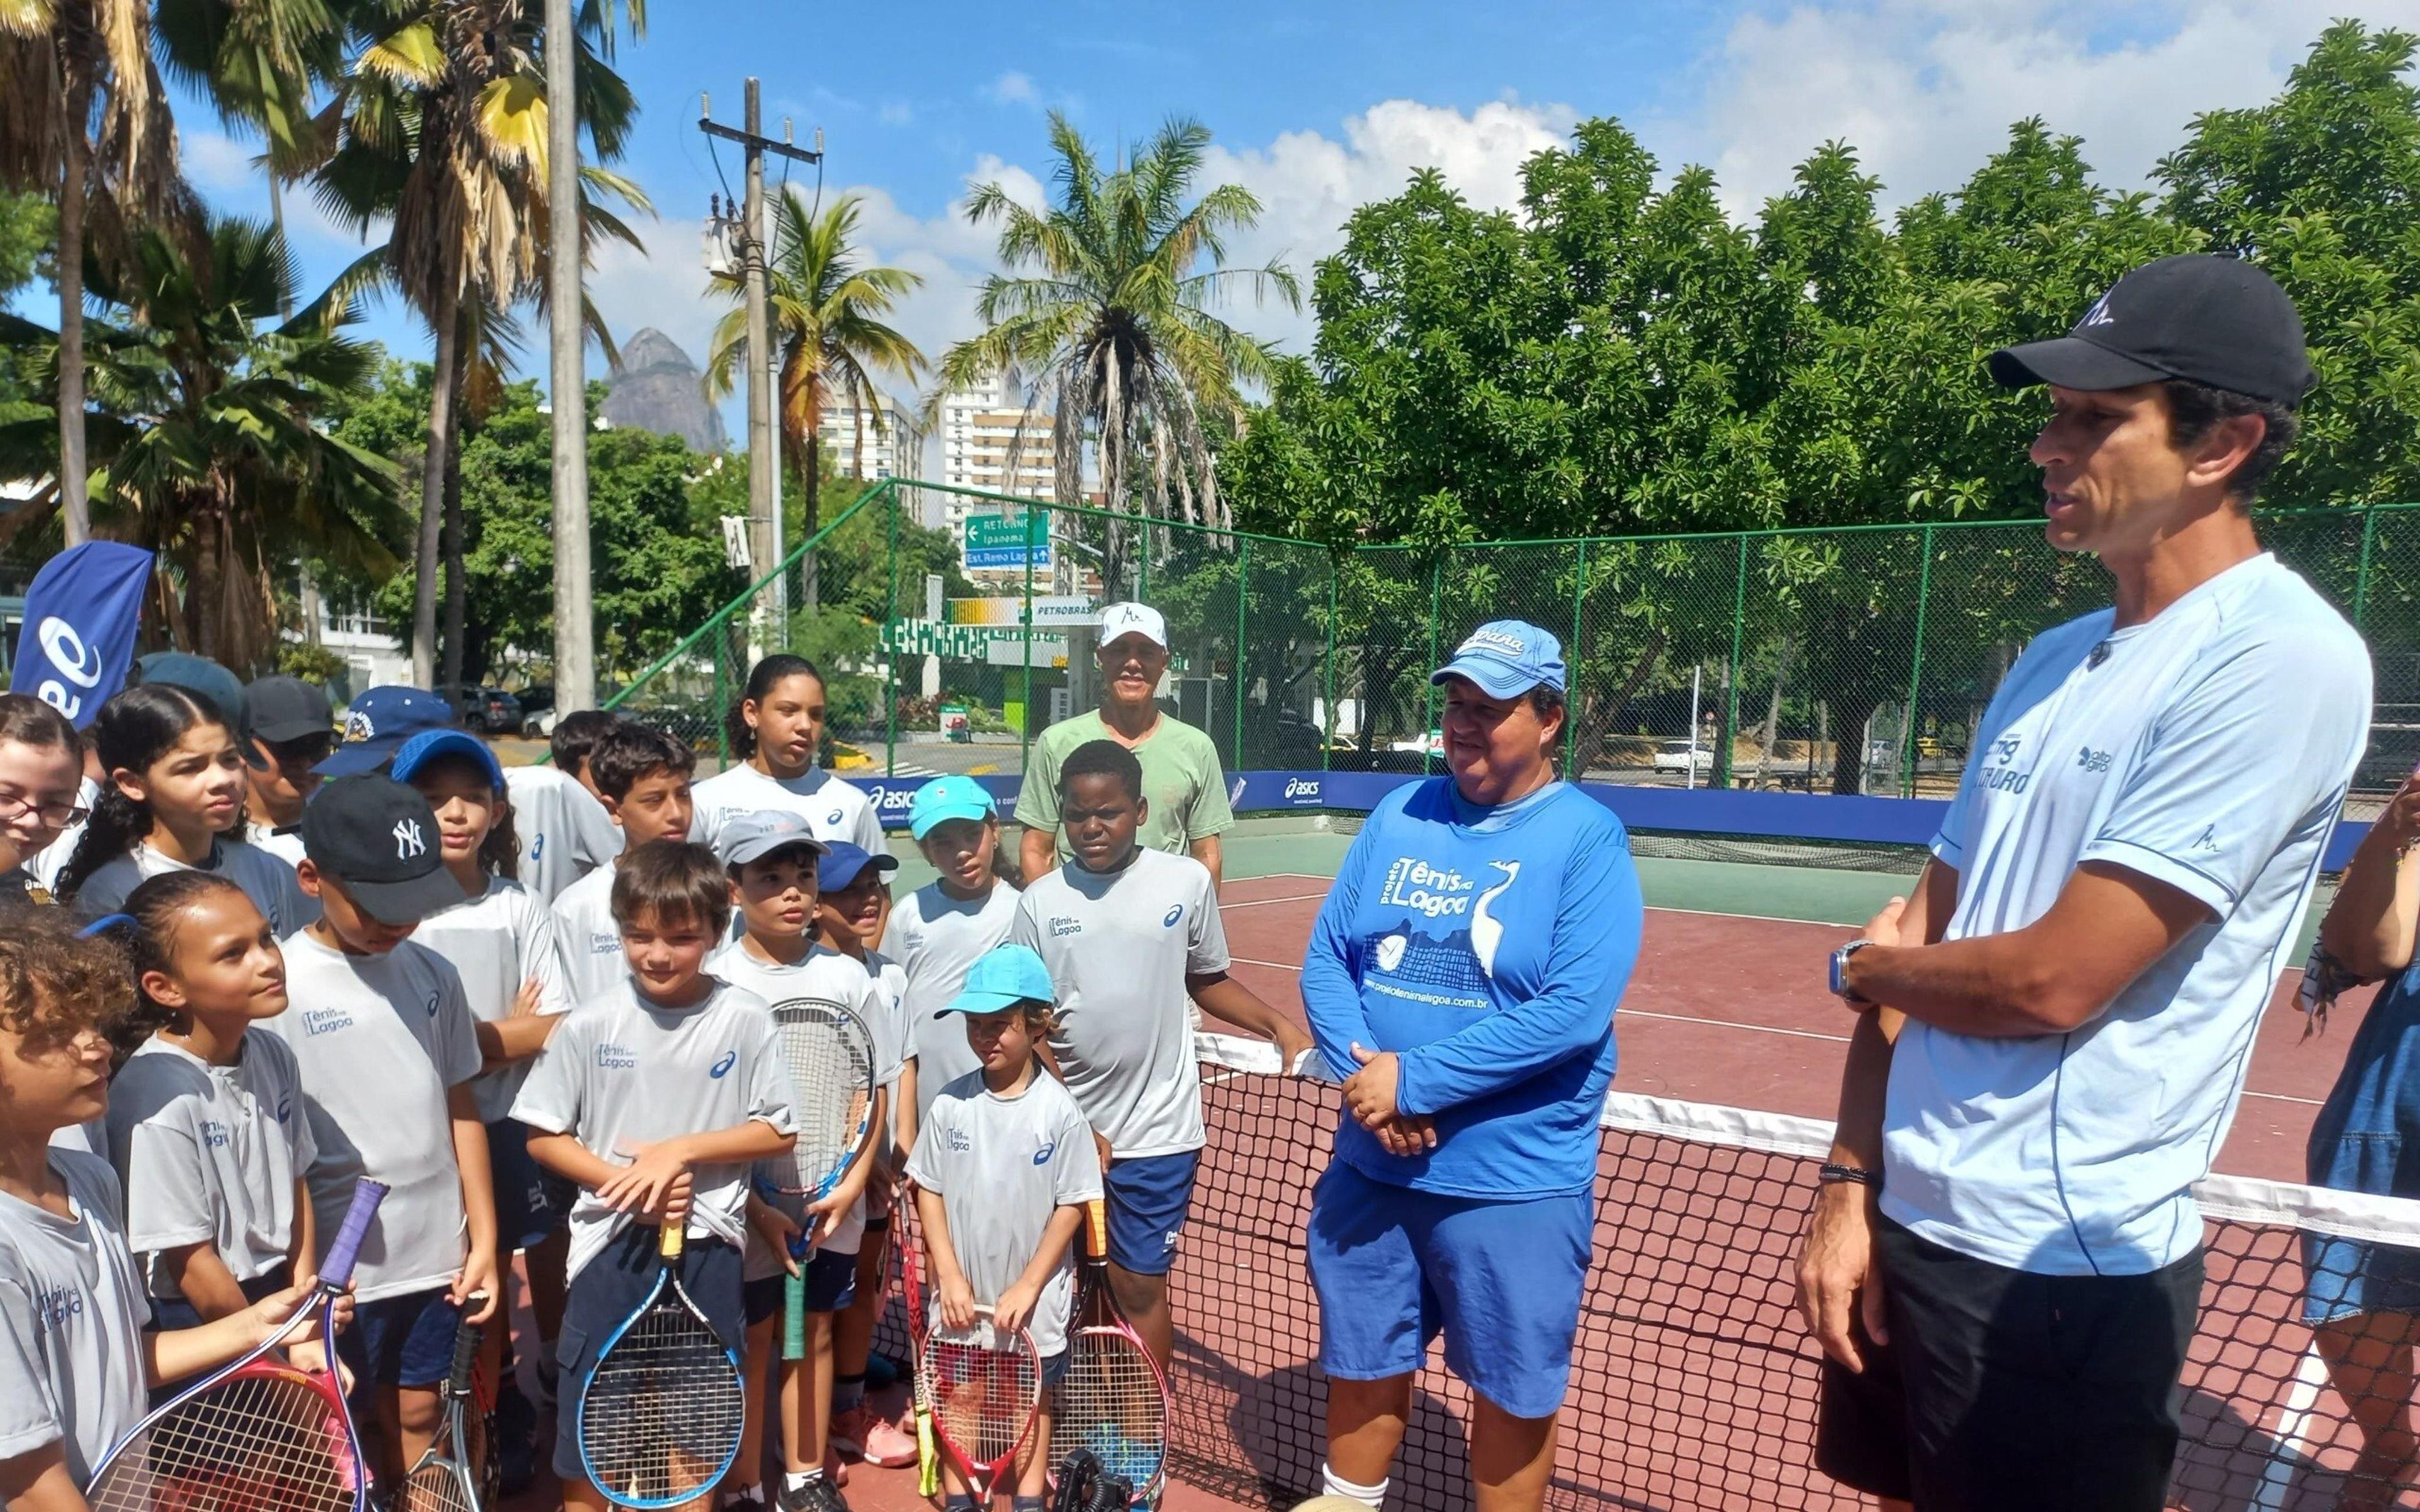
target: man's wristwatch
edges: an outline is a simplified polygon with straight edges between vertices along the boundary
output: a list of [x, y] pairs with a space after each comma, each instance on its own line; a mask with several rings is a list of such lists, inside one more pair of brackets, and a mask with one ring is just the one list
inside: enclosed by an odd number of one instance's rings
[[1829, 990], [1852, 1007], [1868, 1008], [1876, 1006], [1872, 1000], [1852, 991], [1847, 984], [1845, 973], [1848, 961], [1854, 952], [1877, 942], [1861, 938], [1845, 943], [1831, 954], [1829, 969]]

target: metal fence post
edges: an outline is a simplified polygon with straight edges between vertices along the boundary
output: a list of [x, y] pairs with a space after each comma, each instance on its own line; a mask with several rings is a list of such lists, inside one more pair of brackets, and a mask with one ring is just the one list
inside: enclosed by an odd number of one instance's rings
[[1572, 634], [1566, 656], [1568, 695], [1565, 702], [1564, 770], [1566, 780], [1578, 780], [1578, 775], [1575, 769], [1579, 690], [1581, 682], [1583, 613], [1588, 570], [1588, 540], [1583, 536], [1577, 543], [1572, 614]]
[[[1442, 574], [1444, 554], [1441, 550], [1432, 565], [1432, 608], [1429, 619], [1429, 669], [1434, 670], [1438, 665], [1438, 641], [1441, 615]], [[1429, 737], [1431, 731], [1436, 728], [1436, 685], [1426, 682], [1425, 708], [1426, 717], [1419, 736], [1423, 757], [1423, 776], [1433, 771], [1434, 744]]]
[[1737, 537], [1737, 558], [1735, 575], [1732, 634], [1726, 671], [1726, 716], [1715, 760], [1714, 785], [1721, 789], [1731, 786], [1733, 752], [1737, 736], [1738, 687], [1744, 636], [1745, 580], [1749, 536], [1744, 532]]
[[1920, 568], [1915, 646], [1906, 702], [1903, 708], [1901, 748], [1901, 796], [1914, 796], [1915, 790], [1916, 748], [1916, 709], [1920, 685], [1929, 612], [1930, 578], [1933, 553], [1934, 526], [1927, 523], [1921, 534], [1922, 560]]
[[717, 632], [714, 642], [713, 668], [713, 704], [719, 763], [725, 769], [731, 764], [728, 710], [729, 702], [726, 666], [730, 637], [727, 629]]
[[1337, 717], [1335, 684], [1335, 657], [1337, 640], [1339, 588], [1338, 556], [1332, 549], [1328, 553], [1329, 578], [1328, 609], [1324, 639], [1324, 709], [1321, 765], [1323, 773], [1330, 769]]
[[[888, 530], [889, 591], [884, 631], [889, 634], [898, 622], [899, 558], [899, 499], [895, 486], [886, 480], [883, 486], [890, 494]], [[886, 655], [887, 685], [885, 777], [896, 777], [896, 750], [898, 735], [897, 705], [899, 694], [898, 672], [899, 656], [895, 650]]]
[[1233, 684], [1231, 690], [1233, 738], [1235, 770], [1245, 769], [1244, 716], [1247, 679], [1246, 652], [1248, 589], [1251, 541], [1247, 537], [1238, 542]]
[[2366, 611], [2374, 556], [2376, 506], [2365, 506], [2363, 513], [2363, 526], [2354, 597], [2353, 623], [2356, 629], [2366, 633]]
[[1032, 645], [1034, 522], [1043, 512], [1037, 503], [1028, 502], [1021, 511], [1024, 523], [1023, 586], [1021, 606], [1022, 675], [1022, 706], [1019, 723], [1020, 749], [1020, 770], [1024, 769], [1030, 755], [1032, 721]]

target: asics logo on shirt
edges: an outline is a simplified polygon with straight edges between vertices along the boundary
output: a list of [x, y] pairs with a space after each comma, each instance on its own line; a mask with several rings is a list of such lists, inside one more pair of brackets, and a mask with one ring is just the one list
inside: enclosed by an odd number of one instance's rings
[[711, 1078], [719, 1080], [724, 1077], [733, 1068], [736, 1063], [736, 1049], [725, 1051], [723, 1056], [709, 1068], [708, 1073]]
[[841, 810], [835, 808], [827, 814], [827, 822], [837, 827], [843, 821], [843, 813]]
[[545, 843], [545, 837], [543, 833], [532, 836], [530, 853], [530, 859], [534, 862], [537, 861], [542, 856]]
[[634, 1070], [638, 1062], [635, 1051], [609, 1041], [600, 1043], [596, 1047], [595, 1058], [597, 1068], [607, 1070]]
[[425, 854], [426, 844], [416, 819], [406, 818], [397, 820], [391, 833], [396, 842], [397, 860], [405, 860]]
[[316, 1036], [352, 1027], [354, 1021], [348, 1009], [339, 1008], [307, 1009], [302, 1011], [302, 1021], [307, 1036]]
[[276, 1111], [277, 1120], [282, 1124], [289, 1122], [291, 1114], [291, 1096], [288, 1094], [280, 1098]]
[[1171, 907], [1163, 917], [1162, 922], [1163, 928], [1172, 928], [1183, 917], [1184, 907], [1181, 903]]
[[1056, 1141], [1044, 1143], [1033, 1154], [1032, 1163], [1036, 1166], [1046, 1165], [1056, 1152]]
[[947, 1131], [945, 1143], [950, 1149], [958, 1152], [970, 1152], [971, 1149], [971, 1140], [964, 1131], [954, 1128]]
[[213, 1120], [205, 1119], [199, 1124], [200, 1141], [205, 1148], [215, 1149], [227, 1148], [231, 1141], [228, 1125]]
[[441, 994], [433, 991], [429, 995], [425, 1007], [427, 1016], [433, 1018], [438, 1014], [441, 1002]]
[[63, 1325], [85, 1312], [85, 1303], [82, 1291], [71, 1288], [58, 1288], [37, 1291], [33, 1298], [35, 1316], [39, 1323], [55, 1328]]
[[1064, 937], [1078, 934], [1083, 932], [1080, 921], [1072, 918], [1061, 916], [1052, 918], [1049, 921], [1049, 929], [1053, 937]]

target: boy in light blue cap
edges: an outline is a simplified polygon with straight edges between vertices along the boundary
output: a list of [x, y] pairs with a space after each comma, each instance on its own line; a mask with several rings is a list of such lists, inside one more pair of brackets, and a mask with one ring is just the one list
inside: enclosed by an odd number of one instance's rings
[[[1060, 1080], [1038, 1071], [1038, 1047], [1050, 1034], [1055, 988], [1041, 956], [1026, 947], [1008, 945], [988, 952], [970, 966], [963, 988], [936, 1017], [965, 1014], [965, 1036], [980, 1066], [939, 1090], [932, 1104], [927, 1133], [908, 1157], [908, 1173], [913, 1181], [933, 1278], [932, 1325], [937, 1331], [968, 1329], [986, 1308], [997, 1326], [1029, 1331], [1041, 1360], [1043, 1383], [1054, 1386], [1063, 1375], [1074, 1286], [1070, 1246], [1087, 1204], [1103, 1196], [1098, 1154], [1084, 1115]], [[1051, 1401], [1047, 1394], [1013, 1489], [1016, 1512], [1038, 1512], [1046, 1488]], [[945, 1512], [967, 1512], [975, 1505], [969, 1489], [944, 1456]]]

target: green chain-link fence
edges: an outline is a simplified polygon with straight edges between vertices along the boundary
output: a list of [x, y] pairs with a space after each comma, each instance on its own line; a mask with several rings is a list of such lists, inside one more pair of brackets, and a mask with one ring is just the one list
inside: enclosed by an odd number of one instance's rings
[[[1434, 552], [1380, 543], [1351, 550], [901, 481], [867, 494], [613, 701], [720, 754], [721, 717], [755, 657], [779, 649], [809, 655], [830, 674], [836, 767], [872, 773], [1015, 773], [1034, 733], [1095, 703], [1094, 625], [1101, 604], [1137, 596], [1167, 615], [1174, 660], [1170, 695], [1180, 717], [1210, 733], [1228, 769], [1423, 770], [1435, 766], [1437, 700], [1425, 676], [1477, 623], [1517, 616], [1562, 637], [1573, 687], [1565, 768], [1594, 780], [1936, 796], [1950, 792], [1981, 710], [2024, 641], [2044, 628], [2106, 602], [2106, 579], [2095, 562], [2052, 552], [2033, 521], [1468, 545]], [[2420, 756], [2420, 505], [2263, 513], [2263, 542], [2345, 612], [2367, 636], [2378, 669], [2375, 733], [2357, 788], [2390, 791]]]

